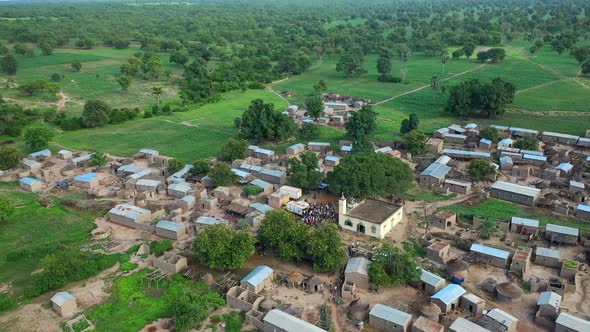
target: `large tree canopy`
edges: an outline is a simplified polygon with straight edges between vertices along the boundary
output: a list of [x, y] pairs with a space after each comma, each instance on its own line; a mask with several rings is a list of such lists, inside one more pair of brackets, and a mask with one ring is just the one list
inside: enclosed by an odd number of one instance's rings
[[327, 181], [331, 192], [338, 195], [342, 193], [348, 196], [362, 197], [373, 196], [384, 196], [405, 191], [412, 186], [414, 179], [414, 174], [408, 165], [399, 159], [383, 153], [367, 152], [346, 156], [343, 158], [338, 166], [331, 172], [327, 176]]
[[496, 117], [501, 115], [505, 112], [505, 108], [512, 103], [515, 95], [516, 88], [513, 83], [507, 82], [500, 78], [495, 78], [489, 83], [482, 84], [478, 79], [471, 79], [452, 87], [446, 108], [447, 112], [460, 116], [467, 117], [481, 116], [486, 117]]
[[279, 112], [274, 110], [274, 104], [270, 103], [266, 103], [260, 99], [254, 99], [251, 103], [247, 110], [242, 114], [241, 129], [241, 133], [245, 138], [254, 139], [259, 141], [266, 140], [282, 140], [288, 138], [294, 133], [296, 126], [293, 119]]
[[421, 272], [420, 272], [412, 254], [408, 252], [404, 252], [387, 241], [377, 250], [373, 256], [373, 260], [369, 265], [369, 275], [371, 283], [380, 286], [391, 286], [400, 285], [419, 280]]
[[346, 122], [345, 127], [353, 143], [353, 152], [373, 151], [373, 146], [372, 144], [376, 128], [376, 124], [377, 114], [370, 105], [365, 105], [358, 111], [352, 113], [352, 117]]
[[300, 155], [300, 159], [294, 158], [289, 159], [287, 163], [287, 174], [289, 177], [289, 184], [296, 187], [306, 190], [313, 190], [318, 188], [323, 176], [321, 172], [318, 170], [319, 164], [319, 159], [315, 153], [311, 151], [308, 151]]
[[226, 225], [220, 224], [209, 226], [198, 234], [194, 242], [194, 250], [200, 262], [210, 268], [222, 270], [234, 270], [242, 267], [244, 263], [254, 252], [254, 247], [255, 239], [251, 234], [244, 231], [234, 231]]

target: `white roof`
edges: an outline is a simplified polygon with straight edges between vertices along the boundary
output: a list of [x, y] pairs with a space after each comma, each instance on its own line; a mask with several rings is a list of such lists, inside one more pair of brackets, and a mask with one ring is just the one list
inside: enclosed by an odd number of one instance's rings
[[110, 213], [117, 215], [123, 216], [134, 220], [138, 218], [140, 215], [144, 214], [151, 213], [151, 211], [133, 205], [127, 204], [119, 204], [112, 208], [109, 212]]
[[538, 135], [538, 130], [527, 129], [525, 128], [511, 127], [507, 130], [514, 132], [519, 132], [528, 133], [536, 135]]
[[443, 155], [438, 158], [437, 159], [434, 163], [438, 163], [446, 165], [451, 161], [451, 158], [449, 156]]
[[328, 161], [336, 162], [340, 160], [340, 157], [336, 156], [327, 156], [326, 155], [325, 160]]
[[421, 269], [421, 275], [420, 280], [426, 284], [435, 286], [439, 284], [440, 282], [444, 282], [445, 279], [439, 276], [424, 269]]
[[546, 305], [544, 304], [550, 305], [556, 308], [559, 308], [562, 299], [561, 295], [551, 291], [545, 291], [540, 294], [539, 299], [538, 297], [537, 305]]
[[471, 183], [469, 182], [462, 181], [454, 179], [446, 179], [444, 183], [446, 184], [450, 184], [459, 186], [463, 187], [467, 187], [471, 185]]
[[534, 154], [530, 154], [526, 153], [524, 154], [523, 155], [523, 159], [542, 161], [547, 161], [547, 157], [539, 155]]
[[512, 223], [513, 224], [539, 228], [539, 220], [530, 219], [518, 217], [512, 217], [511, 221]]
[[507, 327], [509, 327], [513, 324], [519, 321], [518, 320], [518, 319], [502, 310], [501, 310], [497, 308], [491, 310], [485, 315]]
[[228, 224], [228, 221], [222, 218], [219, 218], [207, 216], [200, 216], [194, 221], [197, 223], [205, 225], [224, 224]]
[[585, 188], [585, 184], [584, 183], [572, 180], [570, 180], [569, 184], [570, 186], [578, 188], [583, 190]]
[[159, 154], [160, 153], [156, 150], [152, 149], [142, 149], [141, 148], [140, 153], [151, 155], [154, 155], [155, 156]]
[[511, 192], [514, 193], [531, 197], [538, 197], [542, 190], [536, 188], [519, 185], [512, 183], [500, 181], [496, 181], [491, 188], [494, 189]]
[[385, 305], [381, 304], [375, 304], [368, 314], [370, 315], [392, 323], [402, 326], [406, 326], [412, 319], [412, 315], [407, 313]]
[[555, 169], [561, 170], [567, 172], [571, 171], [572, 170], [574, 166], [570, 163], [569, 162], [565, 163], [562, 163], [555, 167]]
[[451, 331], [462, 332], [491, 332], [491, 331], [480, 326], [462, 317], [458, 317], [451, 325], [449, 328]]
[[282, 331], [289, 332], [324, 332], [326, 331], [310, 323], [288, 314], [278, 309], [273, 309], [265, 315], [263, 320], [265, 324], [267, 323], [273, 326], [278, 328]]
[[556, 324], [566, 327], [573, 331], [581, 332], [585, 332], [590, 331], [590, 321], [582, 319], [565, 312], [561, 312], [556, 320]]
[[34, 158], [34, 157], [43, 156], [49, 156], [51, 155], [51, 151], [49, 149], [45, 149], [43, 150], [34, 152], [29, 155], [30, 156]]
[[168, 186], [169, 191], [170, 190], [173, 190], [181, 192], [185, 192], [185, 193], [191, 190], [192, 187], [187, 183], [185, 182], [180, 182], [178, 183], [174, 183]]
[[355, 258], [350, 258], [347, 263], [345, 270], [345, 274], [348, 273], [358, 273], [368, 275], [368, 270], [369, 260], [363, 257], [353, 257]]
[[541, 247], [537, 247], [536, 250], [536, 256], [540, 256], [554, 258], [559, 259], [561, 258], [560, 251], [548, 248]]
[[469, 293], [465, 294], [461, 297], [473, 303], [480, 303], [484, 302], [484, 300], [476, 295], [472, 293]]
[[579, 138], [579, 136], [572, 135], [546, 131], [541, 135], [545, 136], [562, 138], [567, 139], [576, 140], [576, 142]]
[[578, 204], [576, 208], [577, 210], [586, 212], [590, 212], [590, 206], [582, 204]]
[[58, 292], [51, 298], [51, 302], [55, 303], [56, 305], [61, 306], [67, 302], [73, 300], [75, 301], [75, 297], [71, 294], [68, 292]]
[[547, 224], [546, 227], [546, 231], [552, 232], [560, 234], [576, 236], [576, 238], [579, 234], [579, 229], [575, 228], [558, 225], [552, 224]]
[[256, 286], [258, 285], [267, 278], [272, 275], [273, 271], [271, 268], [265, 265], [261, 265], [259, 266], [258, 266], [242, 279], [241, 278], [241, 282], [246, 282], [252, 285], [252, 286]]
[[506, 259], [510, 256], [510, 252], [495, 248], [475, 243], [470, 246], [470, 251], [475, 252], [482, 254], [499, 258]]

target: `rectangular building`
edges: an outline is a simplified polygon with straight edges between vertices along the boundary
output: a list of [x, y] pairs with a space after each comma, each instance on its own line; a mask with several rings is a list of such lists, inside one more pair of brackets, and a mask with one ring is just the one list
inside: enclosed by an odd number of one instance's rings
[[580, 137], [578, 136], [572, 135], [553, 132], [552, 132], [547, 131], [543, 132], [542, 137], [543, 141], [547, 141], [555, 143], [563, 144], [568, 145], [576, 145]]
[[375, 304], [369, 313], [369, 324], [374, 327], [389, 332], [404, 332], [408, 331], [412, 320], [412, 315], [390, 307], [380, 304]]
[[444, 182], [444, 187], [449, 189], [449, 191], [461, 194], [468, 194], [471, 192], [471, 188], [472, 184], [470, 182], [462, 181], [454, 179], [446, 179]]
[[459, 134], [448, 134], [444, 136], [444, 141], [445, 143], [454, 144], [464, 144], [467, 138], [467, 136]]
[[590, 221], [590, 205], [578, 204], [576, 208], [575, 215], [577, 217], [584, 220]]
[[561, 268], [562, 264], [560, 251], [552, 249], [541, 247], [537, 247], [535, 253], [535, 264], [548, 267], [557, 268]]
[[491, 153], [487, 152], [473, 151], [468, 150], [448, 149], [443, 149], [442, 153], [447, 155], [453, 158], [462, 159], [487, 159], [491, 158]]
[[420, 174], [419, 181], [421, 185], [430, 186], [437, 186], [443, 184], [444, 181], [447, 175], [451, 170], [451, 167], [444, 164], [437, 163], [435, 162], [427, 167], [424, 171]]
[[586, 332], [590, 331], [590, 321], [577, 317], [571, 314], [565, 312], [561, 312], [556, 320], [555, 332]]
[[545, 228], [545, 239], [554, 242], [562, 243], [567, 244], [575, 244], [578, 242], [579, 234], [579, 229], [575, 228], [558, 225], [552, 224], [547, 224]]
[[184, 224], [170, 221], [166, 220], [160, 220], [156, 225], [156, 234], [163, 237], [175, 240], [179, 240], [186, 235], [186, 228]]
[[509, 229], [512, 232], [520, 234], [534, 234], [538, 232], [539, 226], [539, 220], [530, 219], [518, 217], [512, 217]]
[[454, 332], [493, 332], [489, 330], [466, 319], [462, 317], [458, 317], [451, 325], [449, 328], [449, 331]]
[[450, 284], [435, 294], [431, 298], [431, 302], [438, 306], [444, 314], [448, 313], [449, 311], [454, 310], [459, 306], [460, 297], [466, 293], [465, 289], [460, 286], [456, 284]]
[[475, 243], [470, 246], [470, 251], [474, 256], [476, 262], [496, 266], [502, 268], [506, 268], [510, 257], [511, 253], [507, 251], [483, 245]]
[[298, 318], [288, 314], [278, 309], [272, 309], [264, 316], [263, 321], [263, 332], [324, 332], [326, 331], [310, 323]]
[[529, 187], [507, 182], [500, 181], [496, 181], [492, 186], [490, 192], [490, 197], [504, 200], [521, 204], [530, 206], [534, 206], [539, 197], [541, 193], [540, 189]]

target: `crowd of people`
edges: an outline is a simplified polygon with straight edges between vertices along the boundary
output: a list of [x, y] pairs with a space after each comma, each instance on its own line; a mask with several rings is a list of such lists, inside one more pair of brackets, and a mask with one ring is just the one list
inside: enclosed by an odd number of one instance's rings
[[302, 215], [302, 220], [309, 225], [317, 225], [323, 222], [337, 222], [338, 217], [336, 208], [333, 204], [311, 203], [309, 209]]

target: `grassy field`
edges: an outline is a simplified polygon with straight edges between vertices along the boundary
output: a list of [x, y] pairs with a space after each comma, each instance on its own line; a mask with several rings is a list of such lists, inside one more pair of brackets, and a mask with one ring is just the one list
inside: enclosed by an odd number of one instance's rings
[[[31, 272], [36, 269], [38, 262], [46, 254], [37, 248], [45, 244], [51, 244], [56, 247], [60, 245], [80, 245], [87, 241], [90, 231], [95, 227], [91, 217], [83, 214], [78, 211], [66, 208], [59, 201], [55, 201], [53, 206], [45, 208], [37, 202], [37, 195], [20, 191], [15, 183], [0, 182], [0, 195], [10, 200], [15, 207], [15, 212], [10, 221], [0, 224], [0, 283], [11, 283], [15, 295], [19, 295], [31, 277]], [[6, 259], [8, 254], [21, 251], [26, 249], [32, 250], [30, 255], [8, 263]]]
[[582, 229], [590, 229], [590, 224], [570, 219], [563, 219], [552, 216], [542, 216], [535, 213], [532, 209], [519, 205], [495, 199], [487, 199], [481, 203], [473, 206], [468, 206], [461, 203], [442, 208], [442, 209], [452, 211], [465, 216], [474, 216], [508, 220], [515, 216], [526, 218], [530, 218], [539, 220], [542, 227], [548, 223], [574, 227]]
[[[170, 116], [162, 116], [149, 119], [141, 119], [119, 125], [107, 126], [102, 128], [65, 132], [55, 139], [61, 145], [82, 150], [99, 150], [118, 155], [133, 155], [141, 148], [146, 147], [157, 149], [163, 154], [175, 157], [187, 162], [200, 158], [219, 155], [222, 143], [228, 138], [237, 136], [237, 130], [233, 125], [234, 118], [240, 116], [253, 99], [261, 98], [267, 102], [274, 102], [276, 110], [284, 110], [288, 105], [276, 95], [263, 90], [250, 90], [245, 92], [237, 91], [224, 94], [220, 102], [213, 104], [208, 104], [194, 108], [186, 112], [175, 113]], [[331, 128], [322, 128], [322, 135], [318, 140], [326, 140], [336, 144], [343, 133]], [[288, 142], [271, 148], [282, 149], [295, 142]]]

